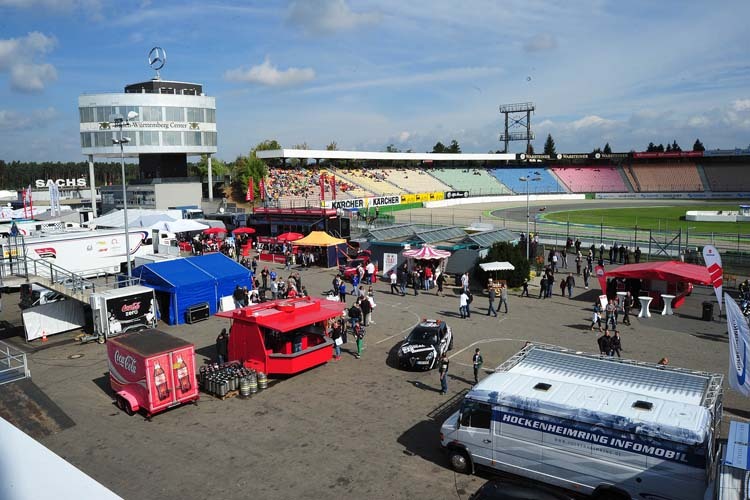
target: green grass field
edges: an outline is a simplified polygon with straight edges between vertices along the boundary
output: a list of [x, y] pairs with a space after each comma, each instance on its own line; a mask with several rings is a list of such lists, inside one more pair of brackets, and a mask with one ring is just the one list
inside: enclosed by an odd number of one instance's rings
[[551, 212], [543, 215], [543, 219], [551, 221], [596, 225], [602, 224], [609, 227], [649, 229], [675, 231], [680, 228], [684, 231], [707, 233], [750, 234], [750, 222], [699, 222], [682, 220], [687, 210], [697, 211], [738, 210], [738, 204], [729, 205], [703, 205], [651, 207], [602, 209], [579, 210]]

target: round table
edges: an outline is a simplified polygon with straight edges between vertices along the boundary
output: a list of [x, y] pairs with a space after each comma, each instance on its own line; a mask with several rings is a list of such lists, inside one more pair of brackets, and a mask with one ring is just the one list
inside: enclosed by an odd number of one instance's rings
[[650, 304], [654, 298], [647, 296], [640, 296], [638, 298], [641, 304], [641, 309], [638, 315], [639, 318], [650, 318], [651, 316], [649, 309]]
[[618, 299], [618, 303], [619, 309], [620, 311], [624, 311], [625, 298], [626, 297], [628, 292], [624, 291], [618, 291], [616, 292]]
[[673, 315], [673, 311], [671, 306], [671, 302], [676, 296], [667, 294], [662, 294], [661, 297], [663, 301], [664, 305], [662, 310], [661, 315]]

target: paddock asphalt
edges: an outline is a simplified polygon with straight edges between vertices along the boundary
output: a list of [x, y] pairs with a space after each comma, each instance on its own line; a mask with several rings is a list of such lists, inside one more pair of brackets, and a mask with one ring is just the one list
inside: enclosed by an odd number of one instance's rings
[[[439, 446], [439, 427], [472, 384], [471, 356], [475, 347], [481, 347], [487, 369], [498, 366], [528, 341], [548, 343], [596, 353], [596, 332], [590, 331], [591, 307], [599, 291], [582, 289], [580, 278], [572, 299], [555, 296], [549, 299], [510, 297], [510, 312], [495, 318], [486, 316], [487, 298], [477, 292], [470, 319], [460, 319], [456, 291], [442, 298], [430, 293], [402, 296], [388, 294], [389, 283], [376, 283], [375, 325], [368, 327], [363, 359], [355, 360], [353, 343], [344, 346], [343, 359], [279, 381], [247, 401], [235, 398], [222, 401], [203, 394], [198, 406], [178, 407], [147, 421], [141, 416], [129, 417], [114, 406], [108, 381], [105, 346], [94, 344], [78, 345], [71, 334], [56, 335], [45, 345], [38, 341], [28, 344], [15, 335], [5, 340], [28, 351], [33, 383], [62, 411], [66, 423], [39, 437], [42, 443], [121, 496], [128, 499], [151, 498], [337, 498], [408, 499], [467, 498], [489, 477], [453, 474]], [[714, 299], [713, 290], [699, 286], [674, 316], [632, 320], [632, 327], [622, 326], [623, 357], [654, 362], [666, 355], [674, 366], [726, 374], [728, 359], [726, 324], [721, 320], [700, 321], [701, 302]], [[437, 372], [405, 372], [394, 367], [393, 356], [402, 338], [423, 317], [444, 319], [453, 328], [455, 343], [451, 356], [448, 396], [440, 396]], [[214, 317], [197, 324], [158, 328], [196, 344], [199, 364], [214, 355], [214, 341], [221, 328], [230, 326], [228, 320]], [[724, 385], [724, 419], [750, 417], [750, 402]], [[334, 270], [302, 270], [303, 283], [314, 295], [328, 289]], [[18, 294], [4, 295], [6, 331], [17, 331], [21, 315], [13, 306]], [[4, 408], [1, 412], [19, 414], [20, 407]], [[534, 283], [530, 290], [533, 298], [539, 293]]]

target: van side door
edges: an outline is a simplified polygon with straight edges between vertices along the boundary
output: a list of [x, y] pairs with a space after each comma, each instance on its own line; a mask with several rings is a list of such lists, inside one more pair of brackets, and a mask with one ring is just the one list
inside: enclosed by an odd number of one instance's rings
[[487, 466], [491, 466], [493, 454], [493, 447], [491, 429], [492, 408], [490, 404], [469, 400], [465, 400], [462, 407], [457, 435], [458, 441], [465, 445], [475, 463]]

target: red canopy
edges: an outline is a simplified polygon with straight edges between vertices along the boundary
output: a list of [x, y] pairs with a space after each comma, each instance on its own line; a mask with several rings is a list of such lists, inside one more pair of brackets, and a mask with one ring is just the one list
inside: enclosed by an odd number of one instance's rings
[[710, 276], [706, 267], [698, 265], [685, 263], [678, 261], [666, 261], [623, 265], [605, 273], [607, 278], [614, 277], [639, 279], [654, 280], [661, 280], [669, 282], [687, 282], [695, 284], [711, 285], [712, 283]]
[[253, 228], [249, 227], [238, 227], [232, 231], [232, 234], [253, 234], [257, 231]]
[[203, 233], [206, 234], [213, 235], [225, 233], [227, 232], [226, 229], [219, 228], [215, 227], [211, 227], [211, 228], [204, 230]]
[[298, 240], [303, 238], [305, 236], [301, 234], [293, 232], [286, 232], [288, 233], [284, 233], [280, 234], [277, 238], [277, 241], [281, 243], [286, 242], [290, 242]]

